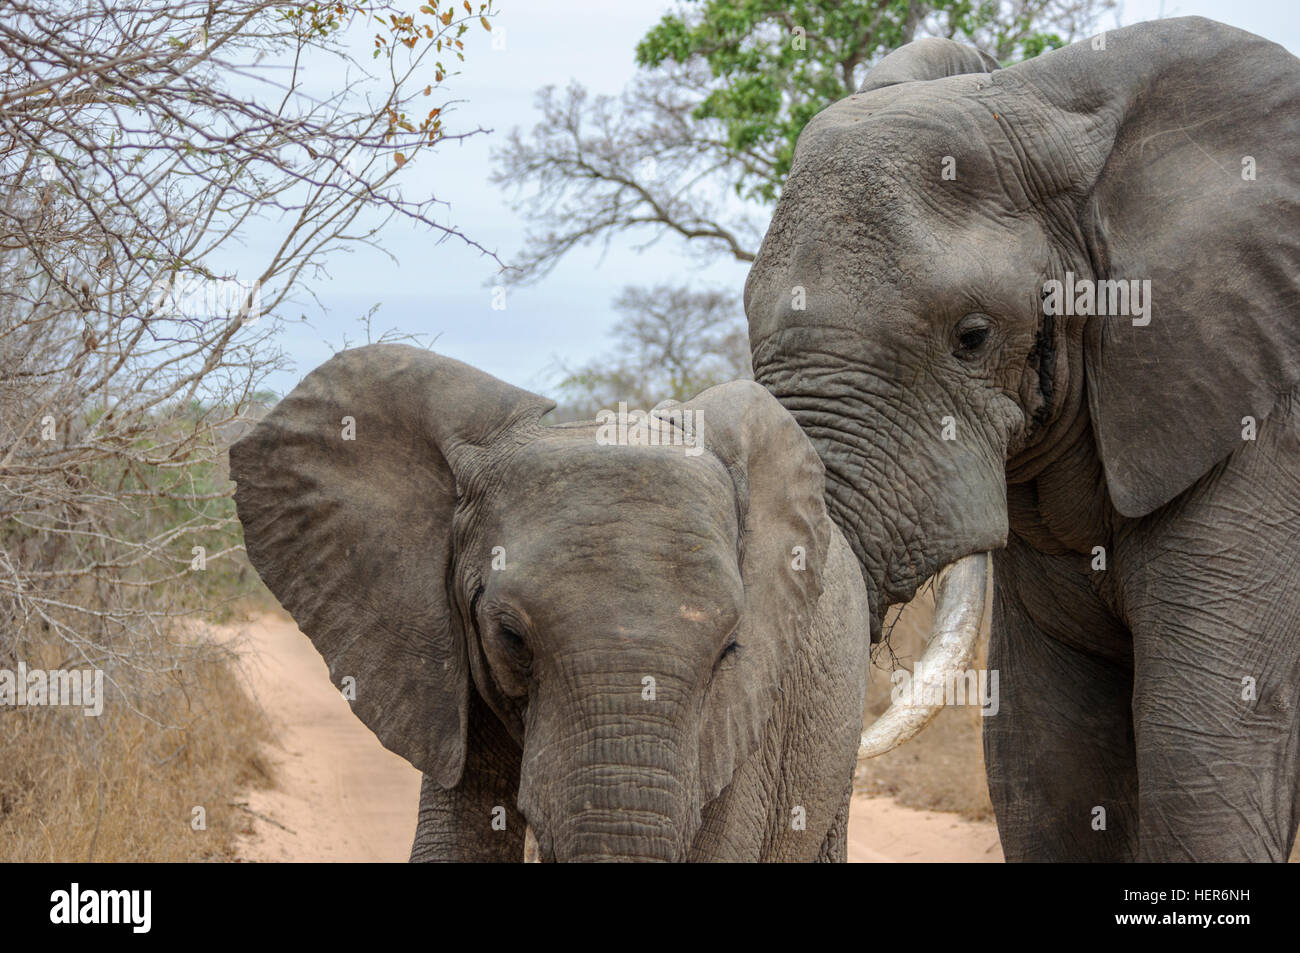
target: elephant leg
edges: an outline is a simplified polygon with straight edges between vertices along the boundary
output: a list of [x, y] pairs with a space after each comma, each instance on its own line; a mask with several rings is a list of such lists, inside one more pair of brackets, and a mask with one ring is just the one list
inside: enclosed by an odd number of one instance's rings
[[476, 694], [471, 693], [465, 769], [459, 785], [445, 790], [426, 774], [422, 782], [417, 830], [409, 859], [414, 862], [522, 862], [525, 822], [516, 805], [522, 753], [501, 723]]
[[847, 836], [852, 794], [851, 784], [837, 813], [831, 827], [828, 831], [820, 849], [816, 862], [823, 863], [840, 863], [847, 862]]
[[[1298, 743], [1300, 732], [1296, 712], [1300, 667], [1294, 651], [1283, 655], [1251, 652], [1244, 643], [1254, 638], [1252, 631], [1166, 610], [1163, 621], [1135, 628], [1138, 653], [1135, 705], [1141, 816], [1140, 861], [1285, 862], [1292, 849], [1300, 817], [1297, 813]], [[1242, 651], [1209, 644], [1219, 640]]]
[[1300, 427], [1294, 412], [1263, 421], [1256, 443], [1248, 443], [1174, 505], [1138, 524], [1117, 549], [1127, 616], [1133, 628], [1135, 660], [1134, 710], [1141, 794], [1141, 860], [1286, 861], [1295, 841], [1300, 771]]
[[1133, 859], [1137, 846], [1137, 773], [1131, 721], [1131, 673], [1127, 632], [1093, 592], [1088, 561], [1081, 556], [1044, 556], [1013, 534], [1006, 549], [995, 555], [993, 624], [988, 665], [999, 677], [999, 711], [984, 719], [984, 748], [989, 788], [1007, 861], [1125, 861]]

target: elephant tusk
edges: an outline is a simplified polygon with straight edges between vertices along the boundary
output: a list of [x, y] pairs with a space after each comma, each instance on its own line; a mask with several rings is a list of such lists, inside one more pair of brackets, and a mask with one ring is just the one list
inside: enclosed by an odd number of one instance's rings
[[944, 567], [937, 576], [935, 610], [929, 639], [918, 665], [921, 675], [911, 680], [909, 700], [894, 699], [887, 710], [860, 736], [859, 758], [870, 758], [884, 754], [915, 736], [933, 720], [943, 704], [918, 703], [931, 698], [943, 698], [945, 688], [967, 668], [977, 640], [985, 606], [986, 585], [990, 556], [987, 552], [964, 557]]
[[527, 825], [525, 833], [523, 863], [541, 863], [539, 846], [531, 825]]

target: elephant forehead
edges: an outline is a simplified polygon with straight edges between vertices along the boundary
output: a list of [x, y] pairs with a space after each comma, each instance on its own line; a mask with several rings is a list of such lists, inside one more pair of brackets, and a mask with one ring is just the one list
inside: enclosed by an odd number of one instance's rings
[[[703, 526], [718, 534], [735, 534], [735, 486], [725, 468], [711, 452], [683, 445], [645, 446], [628, 444], [637, 425], [633, 422], [621, 432], [616, 422], [600, 437], [595, 427], [563, 429], [523, 446], [502, 465], [497, 483], [498, 508], [527, 516], [536, 524], [557, 529], [564, 526], [594, 527], [636, 523], [693, 529]], [[696, 437], [707, 447], [707, 421], [700, 420]]]
[[708, 452], [689, 458], [679, 448], [596, 445], [593, 432], [560, 432], [522, 447], [501, 470], [481, 538], [484, 544], [503, 546], [506, 571], [488, 574], [493, 595], [526, 607], [539, 626], [562, 626], [573, 621], [599, 618], [616, 630], [627, 619], [712, 628], [738, 613], [743, 591], [739, 573], [738, 530], [734, 485], [722, 464]]
[[[892, 326], [901, 334], [915, 334], [936, 317], [954, 318], [967, 311], [1020, 306], [1034, 294], [1050, 256], [1043, 210], [1029, 202], [1026, 183], [1046, 179], [1019, 159], [1025, 143], [1014, 143], [1006, 131], [1017, 119], [1000, 111], [1009, 94], [991, 95], [972, 86], [986, 78], [951, 77], [946, 92], [934, 93], [935, 83], [905, 84], [847, 98], [818, 115], [801, 136], [794, 166], [745, 289], [752, 344], [759, 348], [771, 335], [804, 326], [851, 335], [868, 325], [882, 331]], [[1044, 122], [1035, 105], [1017, 110], [1035, 130]]]
[[862, 200], [866, 199], [874, 216], [959, 219], [968, 213], [1015, 215], [1035, 207], [1070, 184], [1068, 156], [1085, 144], [1070, 141], [1066, 131], [1042, 102], [1013, 78], [967, 75], [926, 82], [901, 84], [847, 97], [818, 114], [802, 132], [783, 194], [794, 201], [862, 217]]

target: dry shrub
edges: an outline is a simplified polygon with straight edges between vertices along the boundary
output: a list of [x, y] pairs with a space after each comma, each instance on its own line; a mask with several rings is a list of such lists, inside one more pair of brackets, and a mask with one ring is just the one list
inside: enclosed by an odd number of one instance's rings
[[[238, 804], [242, 790], [270, 785], [272, 772], [260, 751], [272, 733], [267, 718], [245, 689], [236, 653], [199, 636], [168, 643], [177, 664], [160, 671], [113, 673], [125, 692], [104, 681], [105, 709], [99, 717], [86, 716], [79, 707], [0, 708], [0, 862], [56, 861], [216, 861], [233, 859], [235, 836], [248, 828], [249, 816]], [[41, 666], [58, 667], [63, 660], [51, 643], [26, 658], [29, 669]], [[191, 828], [196, 805], [206, 810], [206, 831]]]

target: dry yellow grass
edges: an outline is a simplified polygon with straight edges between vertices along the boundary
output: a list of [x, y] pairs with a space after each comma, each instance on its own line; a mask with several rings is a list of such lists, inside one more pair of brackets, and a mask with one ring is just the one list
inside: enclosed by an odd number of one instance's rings
[[[102, 715], [92, 718], [73, 708], [4, 708], [0, 717], [0, 862], [58, 861], [216, 861], [233, 859], [235, 835], [249, 826], [249, 815], [237, 805], [243, 791], [271, 783], [270, 770], [261, 752], [272, 731], [263, 713], [244, 689], [236, 654], [221, 646], [193, 639], [174, 645], [180, 670], [163, 673], [117, 673], [138, 713], [105, 685], [107, 698]], [[28, 667], [60, 665], [51, 648], [27, 659]], [[204, 808], [207, 829], [195, 830], [195, 807]]]

